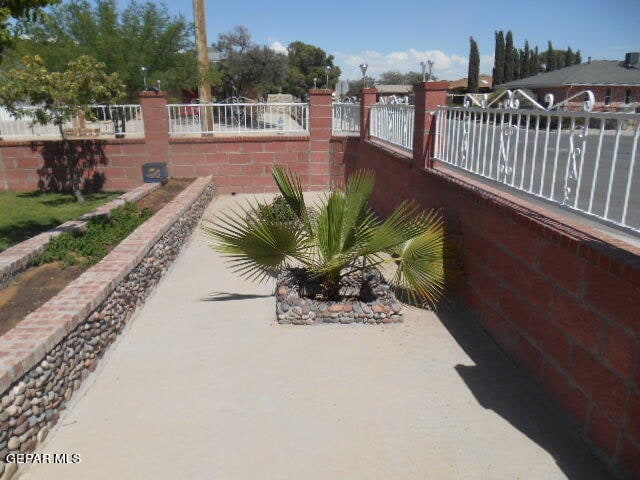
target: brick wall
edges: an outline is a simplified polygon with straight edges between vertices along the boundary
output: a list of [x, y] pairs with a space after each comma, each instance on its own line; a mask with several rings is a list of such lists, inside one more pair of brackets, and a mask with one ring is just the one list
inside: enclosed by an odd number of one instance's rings
[[[142, 92], [141, 101], [145, 122], [145, 138], [120, 140], [80, 140], [72, 142], [85, 168], [85, 184], [108, 189], [130, 189], [142, 183], [142, 165], [148, 162], [167, 162], [169, 174], [175, 177], [189, 177], [212, 175], [220, 193], [255, 193], [275, 191], [275, 186], [270, 173], [270, 166], [277, 163], [287, 166], [300, 175], [305, 190], [325, 190], [330, 182], [330, 177], [339, 175], [343, 152], [353, 150], [352, 146], [345, 149], [346, 141], [336, 139], [333, 143], [343, 145], [334, 147], [334, 154], [329, 154], [332, 123], [331, 90], [311, 90], [310, 95], [310, 131], [308, 135], [295, 136], [291, 135], [231, 137], [170, 138], [168, 134], [168, 114], [165, 93]], [[39, 188], [53, 188], [68, 181], [68, 171], [60, 161], [60, 142], [0, 142], [0, 188], [6, 190], [33, 190]], [[333, 158], [338, 164], [334, 170], [330, 164]]]
[[420, 168], [411, 158], [367, 140], [360, 145], [358, 159], [347, 158], [346, 171], [368, 167], [376, 172], [376, 187], [373, 197], [374, 207], [385, 215], [405, 199], [414, 199], [426, 207], [444, 208], [449, 223], [460, 235], [464, 274], [460, 295], [489, 333], [530, 375], [543, 385], [557, 404], [577, 425], [581, 432], [613, 466], [633, 478], [640, 476], [640, 315], [640, 250], [560, 217], [533, 204], [475, 182], [439, 165], [431, 169]]
[[332, 137], [330, 141], [330, 185], [332, 188], [344, 185], [344, 180], [349, 173], [345, 169], [347, 165], [354, 165], [357, 160], [359, 144], [359, 137]]

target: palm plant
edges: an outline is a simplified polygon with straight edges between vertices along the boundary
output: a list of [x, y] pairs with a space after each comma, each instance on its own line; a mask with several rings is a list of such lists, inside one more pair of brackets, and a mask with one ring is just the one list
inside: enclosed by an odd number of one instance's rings
[[[331, 191], [316, 207], [317, 215], [310, 215], [304, 200], [300, 179], [291, 172], [277, 165], [272, 170], [273, 177], [282, 195], [297, 217], [297, 222], [280, 222], [265, 215], [253, 215], [248, 219], [247, 210], [236, 210], [206, 221], [202, 229], [213, 240], [212, 247], [226, 257], [236, 272], [248, 278], [261, 280], [274, 275], [291, 266], [300, 266], [307, 270], [310, 276], [319, 279], [324, 288], [326, 297], [334, 299], [338, 296], [342, 278], [388, 262], [395, 267], [395, 273], [389, 284], [396, 293], [409, 301], [434, 306], [443, 296], [446, 281], [453, 259], [442, 216], [436, 212], [423, 212], [412, 202], [404, 202], [385, 220], [380, 219], [371, 208], [368, 201], [373, 191], [375, 180], [371, 171], [357, 171], [349, 178], [345, 191]], [[248, 208], [258, 213], [265, 206], [259, 203]]]

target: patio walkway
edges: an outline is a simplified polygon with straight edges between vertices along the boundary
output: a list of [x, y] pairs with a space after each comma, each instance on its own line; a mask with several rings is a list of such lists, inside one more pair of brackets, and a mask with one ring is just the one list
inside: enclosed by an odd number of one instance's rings
[[[31, 465], [20, 479], [64, 479], [293, 479], [608, 479], [601, 466], [542, 401], [536, 389], [527, 383], [462, 309], [454, 309], [440, 316], [424, 311], [409, 311], [404, 324], [375, 326], [362, 325], [280, 326], [274, 322], [273, 285], [254, 285], [235, 278], [198, 232], [171, 270], [74, 400], [39, 451], [45, 453], [80, 453], [83, 462], [69, 465]], [[215, 199], [206, 216], [232, 201], [231, 196]]]

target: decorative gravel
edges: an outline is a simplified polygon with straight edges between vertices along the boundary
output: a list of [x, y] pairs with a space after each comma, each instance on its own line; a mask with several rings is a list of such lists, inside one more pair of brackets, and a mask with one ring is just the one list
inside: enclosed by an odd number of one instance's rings
[[304, 269], [292, 268], [280, 274], [277, 279], [276, 296], [276, 312], [278, 323], [283, 324], [310, 325], [324, 323], [365, 323], [370, 324], [402, 322], [402, 307], [378, 270], [370, 270], [363, 276], [359, 273], [347, 276], [341, 284], [340, 295], [341, 300], [335, 301], [322, 298], [322, 286], [316, 281], [310, 279]]

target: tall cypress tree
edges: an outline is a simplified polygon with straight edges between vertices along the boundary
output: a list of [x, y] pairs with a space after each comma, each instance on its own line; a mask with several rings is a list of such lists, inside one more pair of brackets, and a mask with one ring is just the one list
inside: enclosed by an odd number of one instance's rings
[[529, 76], [533, 76], [538, 74], [539, 72], [539, 64], [540, 60], [539, 55], [539, 50], [537, 46], [536, 46], [533, 51], [531, 55], [531, 58], [529, 64]]
[[553, 53], [555, 53], [556, 63], [556, 69], [560, 69], [565, 67], [566, 66], [565, 61], [566, 59], [565, 54], [566, 52], [562, 50], [557, 50]]
[[521, 66], [523, 55], [523, 51], [516, 48], [514, 49], [513, 72], [513, 76], [514, 80], [516, 80], [522, 78], [521, 75]]
[[514, 58], [515, 54], [514, 49], [513, 35], [511, 31], [508, 31], [506, 37], [505, 51], [504, 68], [504, 82], [506, 83], [511, 81], [515, 79], [513, 70], [514, 64]]
[[521, 65], [520, 78], [524, 78], [530, 76], [530, 58], [531, 54], [529, 45], [527, 40], [525, 40], [524, 50], [522, 53], [522, 61]]
[[476, 42], [473, 37], [470, 37], [470, 48], [468, 70], [468, 93], [477, 93], [479, 88], [480, 70], [480, 56], [478, 47]]
[[551, 41], [548, 41], [548, 48], [546, 54], [547, 71], [552, 71], [557, 69], [557, 65], [555, 52]]
[[580, 50], [577, 50], [574, 56], [574, 64], [580, 64], [582, 63], [582, 59]]
[[570, 66], [574, 64], [575, 62], [575, 56], [570, 46], [566, 49], [565, 56], [565, 66]]
[[505, 44], [504, 35], [502, 31], [495, 31], [495, 54], [493, 75], [494, 85], [498, 85], [504, 83], [504, 74], [505, 52]]

